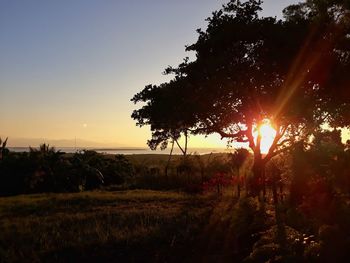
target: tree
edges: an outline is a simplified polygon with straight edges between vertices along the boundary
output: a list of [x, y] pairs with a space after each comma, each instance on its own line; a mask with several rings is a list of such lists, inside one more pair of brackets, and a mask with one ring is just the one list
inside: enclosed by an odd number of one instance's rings
[[55, 192], [60, 190], [60, 178], [57, 174], [57, 170], [63, 166], [61, 157], [62, 155], [61, 151], [56, 151], [56, 149], [48, 144], [43, 143], [37, 148], [29, 147], [28, 159], [31, 164], [32, 168], [27, 170], [32, 170], [31, 175], [28, 181], [29, 187], [30, 192], [44, 192], [51, 191]]
[[[163, 122], [157, 116], [160, 110], [157, 105], [164, 103], [168, 106], [162, 108], [162, 120], [175, 118], [177, 125], [182, 120], [187, 125], [179, 125], [194, 134], [207, 134], [217, 133], [231, 142], [247, 142], [254, 154], [253, 174], [254, 178], [251, 183], [252, 193], [257, 194], [262, 188], [261, 184], [265, 165], [273, 157], [292, 148], [297, 142], [306, 141], [311, 134], [326, 122], [332, 127], [344, 127], [350, 125], [350, 94], [346, 87], [350, 82], [349, 74], [350, 66], [350, 33], [348, 1], [310, 1], [289, 7], [284, 11], [285, 19], [281, 21], [271, 17], [258, 17], [262, 2], [258, 0], [241, 1], [232, 0], [220, 10], [215, 12], [207, 19], [208, 25], [206, 31], [198, 30], [199, 37], [196, 43], [186, 47], [187, 51], [195, 52], [197, 58], [191, 62], [186, 60], [176, 68], [169, 67], [165, 72], [176, 76], [170, 82], [155, 86], [148, 86], [134, 97], [143, 99], [133, 100], [146, 102], [144, 108], [134, 111], [133, 118], [137, 120], [139, 125], [159, 125], [155, 130], [165, 130], [171, 126], [167, 121]], [[259, 129], [269, 119], [276, 131], [276, 135], [269, 151], [265, 156], [260, 152], [261, 136]], [[162, 102], [163, 97], [176, 92], [176, 96], [169, 96], [167, 100]]]
[[[131, 117], [136, 120], [138, 126], [150, 125], [152, 133], [152, 138], [146, 142], [152, 150], [156, 150], [159, 145], [162, 150], [168, 147], [169, 140], [173, 146], [175, 142], [185, 157], [187, 153], [188, 143], [188, 137], [190, 132], [190, 128], [194, 122], [191, 112], [191, 106], [183, 95], [182, 90], [178, 88], [181, 84], [182, 77], [178, 76], [176, 78], [168, 83], [161, 84], [160, 86], [150, 85], [146, 86], [144, 90], [134, 96], [131, 100], [135, 103], [147, 103], [142, 108], [134, 111]], [[184, 136], [185, 140], [184, 146], [180, 145], [179, 140], [181, 136]]]

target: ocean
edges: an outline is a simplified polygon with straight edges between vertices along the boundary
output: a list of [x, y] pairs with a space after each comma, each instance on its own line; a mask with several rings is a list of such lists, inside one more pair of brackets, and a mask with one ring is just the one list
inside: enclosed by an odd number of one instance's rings
[[[127, 155], [142, 154], [170, 154], [170, 149], [161, 150], [157, 150], [153, 151], [148, 148], [133, 148], [135, 147], [127, 148], [95, 148], [89, 147], [85, 148], [65, 147], [55, 147], [56, 150], [67, 153], [74, 153], [78, 151], [87, 150], [93, 150], [99, 153], [106, 154], [116, 154], [114, 155], [121, 154]], [[203, 154], [231, 152], [234, 149], [218, 148], [188, 148], [188, 154], [198, 154], [203, 155]], [[28, 152], [30, 147], [8, 147], [9, 150], [15, 152]], [[173, 154], [182, 154], [179, 148], [174, 148]]]

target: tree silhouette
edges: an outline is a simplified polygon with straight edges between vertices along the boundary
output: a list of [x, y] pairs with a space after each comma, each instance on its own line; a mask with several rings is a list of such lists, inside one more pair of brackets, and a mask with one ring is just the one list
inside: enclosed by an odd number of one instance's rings
[[32, 166], [32, 173], [28, 181], [29, 187], [31, 192], [40, 192], [51, 191], [56, 192], [60, 185], [60, 178], [57, 174], [56, 170], [62, 166], [61, 158], [62, 154], [61, 152], [56, 150], [55, 147], [50, 147], [49, 144], [44, 143], [40, 144], [38, 148], [29, 147], [29, 151], [28, 158]]
[[[161, 149], [167, 148], [169, 142], [175, 142], [183, 154], [183, 155], [187, 155], [188, 138], [192, 124], [195, 122], [193, 115], [189, 114], [191, 111], [191, 106], [183, 95], [181, 89], [179, 88], [182, 84], [181, 82], [183, 78], [181, 76], [177, 76], [174, 80], [159, 86], [150, 85], [146, 86], [144, 90], [134, 96], [131, 100], [135, 103], [147, 103], [142, 108], [133, 112], [132, 118], [136, 120], [138, 126], [150, 125], [152, 133], [152, 138], [147, 143], [152, 150], [155, 150], [159, 145]], [[179, 140], [181, 136], [184, 136], [185, 140], [184, 146], [180, 145]]]
[[3, 141], [1, 137], [0, 138], [0, 161], [7, 152], [8, 154], [8, 149], [6, 148], [7, 144], [8, 138], [7, 138]]
[[[244, 2], [232, 0], [220, 10], [215, 12], [207, 19], [208, 23], [206, 31], [198, 30], [199, 37], [196, 43], [186, 47], [187, 51], [195, 52], [197, 58], [191, 62], [187, 59], [176, 68], [168, 67], [164, 73], [175, 75], [174, 79], [158, 86], [148, 86], [134, 97], [133, 101], [146, 103], [141, 109], [135, 110], [132, 116], [140, 125], [151, 125], [154, 138], [161, 138], [163, 142], [174, 132], [177, 136], [184, 131], [194, 134], [207, 134], [217, 133], [232, 142], [247, 142], [254, 153], [253, 178], [250, 188], [255, 195], [261, 190], [264, 167], [269, 160], [280, 153], [291, 149], [297, 142], [306, 141], [311, 134], [326, 122], [332, 127], [344, 127], [350, 125], [350, 95], [348, 90], [350, 66], [350, 26], [348, 1], [311, 1], [287, 7], [284, 12], [285, 20], [280, 20], [270, 17], [260, 17], [261, 1], [251, 0]], [[253, 134], [267, 119], [271, 121], [277, 133], [270, 149], [265, 157], [261, 152], [261, 135], [258, 131], [255, 139]]]

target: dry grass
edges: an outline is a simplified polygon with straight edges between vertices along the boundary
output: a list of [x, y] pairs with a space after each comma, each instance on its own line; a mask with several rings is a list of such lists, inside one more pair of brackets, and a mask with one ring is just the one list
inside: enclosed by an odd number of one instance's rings
[[199, 231], [202, 225], [206, 223], [213, 207], [213, 199], [209, 197], [192, 197], [180, 193], [170, 192], [144, 191], [135, 190], [135, 191], [111, 192], [87, 192], [75, 194], [50, 194], [28, 195], [0, 198], [0, 262], [60, 262], [75, 261], [96, 262], [124, 260], [135, 261], [147, 258], [151, 261], [160, 261], [169, 256], [186, 243], [191, 241]]

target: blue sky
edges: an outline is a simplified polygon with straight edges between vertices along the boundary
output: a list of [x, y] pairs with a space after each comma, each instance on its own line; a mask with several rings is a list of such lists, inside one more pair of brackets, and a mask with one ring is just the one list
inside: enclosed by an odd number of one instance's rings
[[[144, 146], [149, 135], [148, 128], [137, 128], [130, 115], [135, 106], [130, 102], [130, 98], [147, 84], [164, 82], [166, 78], [161, 73], [166, 66], [179, 64], [185, 55], [184, 46], [194, 42], [197, 36], [195, 30], [206, 25], [204, 20], [214, 10], [218, 9], [226, 1], [206, 0], [74, 0], [47, 1], [43, 0], [22, 1], [18, 0], [0, 0], [0, 136], [10, 136], [10, 145], [32, 144], [32, 137], [49, 141], [70, 140], [75, 137], [85, 140], [87, 144], [117, 146]], [[281, 16], [282, 8], [295, 1], [265, 0], [263, 15]], [[209, 147], [217, 145], [217, 138], [209, 138], [206, 142]], [[201, 138], [195, 138], [192, 146], [197, 147], [203, 144]]]

